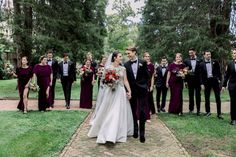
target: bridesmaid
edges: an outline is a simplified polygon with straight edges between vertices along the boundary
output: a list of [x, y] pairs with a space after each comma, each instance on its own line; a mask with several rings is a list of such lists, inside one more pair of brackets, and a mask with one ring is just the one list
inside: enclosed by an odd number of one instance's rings
[[150, 110], [152, 114], [155, 114], [155, 109], [153, 95], [154, 78], [154, 74], [155, 70], [154, 63], [153, 65], [151, 61], [150, 54], [147, 52], [145, 52], [143, 56], [144, 59], [147, 63], [148, 71], [151, 79], [149, 80], [148, 85], [149, 88], [147, 98], [148, 105], [148, 109], [146, 115], [147, 113], [147, 122], [150, 122]]
[[175, 61], [169, 65], [168, 70], [166, 84], [167, 88], [170, 88], [170, 98], [169, 109], [169, 113], [172, 113], [182, 115], [183, 113], [183, 94], [182, 96], [183, 90], [183, 80], [185, 76], [184, 71], [185, 73], [185, 66], [182, 61], [182, 55], [181, 53], [177, 53], [175, 56]]
[[106, 56], [102, 56], [100, 63], [98, 66], [98, 70], [97, 74], [98, 78], [98, 90], [100, 87], [100, 83], [102, 75], [104, 70], [105, 64], [107, 59]]
[[94, 70], [92, 66], [91, 65], [91, 61], [90, 59], [86, 59], [85, 64], [80, 70], [81, 79], [81, 83], [80, 100], [80, 108], [84, 108], [91, 109], [92, 107], [92, 101], [93, 87], [94, 82], [95, 84], [95, 79]]
[[50, 92], [50, 87], [52, 86], [52, 82], [53, 76], [51, 67], [47, 63], [47, 57], [45, 56], [41, 56], [39, 60], [40, 62], [39, 64], [35, 65], [33, 72], [34, 74], [34, 78], [37, 79], [37, 85], [39, 86], [38, 97], [38, 105], [39, 111], [46, 111], [46, 108], [49, 108], [50, 111], [51, 107], [49, 105], [50, 100], [52, 96]]
[[20, 100], [17, 107], [20, 110], [24, 112], [22, 113], [27, 113], [28, 102], [29, 88], [29, 84], [33, 75], [33, 70], [31, 66], [28, 66], [28, 58], [25, 56], [24, 55], [21, 59], [21, 66], [17, 68], [16, 67], [16, 72], [15, 74], [13, 73], [14, 76], [18, 78], [17, 84], [18, 82], [18, 88], [19, 92]]
[[232, 61], [228, 64], [224, 78], [223, 86], [222, 91], [223, 89], [223, 92], [228, 85], [228, 89], [230, 98], [230, 110], [231, 120], [230, 124], [232, 125], [236, 125], [236, 49], [233, 49], [232, 52]]

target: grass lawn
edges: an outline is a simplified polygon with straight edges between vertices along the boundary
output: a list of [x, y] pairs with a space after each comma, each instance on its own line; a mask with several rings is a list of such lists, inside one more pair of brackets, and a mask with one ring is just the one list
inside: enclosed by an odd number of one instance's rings
[[[16, 88], [17, 84], [17, 80], [16, 79], [12, 79], [10, 80], [0, 80], [0, 98], [12, 98], [17, 99], [19, 98], [18, 91]], [[80, 79], [79, 79], [72, 85], [71, 98], [72, 99], [79, 99], [80, 97]], [[62, 86], [60, 82], [58, 81], [57, 81], [55, 90], [56, 92], [56, 99], [64, 99], [64, 96]], [[98, 90], [97, 84], [96, 84], [93, 89], [94, 90], [93, 95], [93, 100], [96, 100], [97, 94], [97, 88]], [[29, 98], [37, 98], [37, 92], [34, 92], [30, 91]]]
[[193, 115], [184, 114], [182, 117], [175, 115], [164, 113], [159, 114], [159, 118], [164, 121], [164, 122], [182, 144], [185, 148], [190, 154], [192, 156], [196, 157], [231, 156], [236, 156], [236, 127], [229, 125], [230, 119], [230, 115], [225, 113], [224, 120], [218, 120], [215, 113], [211, 117], [207, 118], [203, 116], [197, 117]]
[[[0, 98], [11, 98], [18, 99], [18, 90], [16, 90], [17, 80], [15, 79], [11, 79], [13, 80], [0, 80]], [[71, 99], [79, 99], [80, 97], [80, 80], [78, 79], [76, 83], [73, 84], [71, 94]], [[60, 82], [58, 81], [56, 84], [56, 90], [55, 88], [56, 94], [56, 99], [64, 99], [64, 97], [62, 87]], [[228, 91], [221, 93], [221, 98], [222, 102], [230, 101], [229, 100], [229, 96]], [[97, 84], [96, 84], [93, 89], [93, 100], [96, 100], [98, 90]], [[188, 91], [185, 87], [183, 94], [184, 101], [187, 101], [188, 99]], [[37, 92], [32, 92], [31, 90], [29, 97], [32, 98], [36, 98], [37, 96]], [[211, 97], [211, 101], [215, 101], [214, 94], [212, 90]], [[202, 91], [201, 97], [202, 95], [202, 101], [204, 101], [204, 92]], [[154, 90], [154, 100], [156, 96], [156, 90]], [[168, 91], [167, 100], [169, 100], [169, 93]]]
[[43, 112], [45, 113], [31, 111], [30, 113], [25, 115], [20, 112], [9, 111], [0, 112], [0, 149], [0, 157], [22, 157], [26, 156], [33, 157], [39, 157], [58, 156], [66, 144], [69, 142], [70, 138], [88, 114], [88, 112], [84, 111], [59, 111]]

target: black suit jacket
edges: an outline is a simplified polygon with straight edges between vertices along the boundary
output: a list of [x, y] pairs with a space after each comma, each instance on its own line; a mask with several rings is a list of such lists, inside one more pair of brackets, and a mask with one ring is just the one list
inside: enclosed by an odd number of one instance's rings
[[[219, 62], [215, 60], [211, 60], [212, 68], [212, 74], [214, 79], [217, 79], [217, 81], [221, 82], [222, 78], [220, 67]], [[200, 84], [201, 84], [205, 85], [207, 82], [207, 70], [205, 61], [204, 61], [200, 63]]]
[[[76, 70], [75, 65], [72, 61], [68, 61], [68, 76], [70, 81], [72, 82], [76, 81]], [[59, 63], [59, 67], [58, 72], [61, 79], [63, 82], [63, 61]]]
[[224, 87], [226, 87], [228, 82], [228, 88], [230, 90], [236, 90], [236, 75], [235, 62], [233, 61], [228, 64], [224, 78], [223, 88]]
[[52, 59], [52, 66], [51, 66], [53, 73], [53, 79], [56, 79], [57, 78], [58, 70], [58, 61], [56, 59]]
[[139, 96], [147, 93], [148, 89], [148, 82], [150, 78], [147, 66], [147, 62], [143, 60], [139, 59], [138, 60], [138, 69], [136, 79], [133, 73], [131, 65], [131, 61], [126, 62], [124, 65], [126, 69], [127, 77], [127, 78], [129, 82], [132, 93], [132, 95], [134, 95]]
[[162, 66], [161, 65], [157, 67], [156, 70], [157, 77], [156, 78], [156, 87], [161, 87], [166, 86], [166, 82], [167, 76], [168, 71], [166, 67], [166, 71], [163, 77], [162, 72]]
[[[189, 83], [195, 83], [193, 84], [197, 83], [200, 84], [200, 74], [201, 70], [200, 63], [203, 61], [197, 58], [196, 59], [196, 64], [194, 73], [193, 73], [194, 75], [189, 74], [189, 75], [186, 76], [185, 81]], [[188, 70], [192, 70], [191, 60], [190, 59], [186, 59], [184, 62], [184, 63], [186, 66], [187, 68], [188, 66]]]

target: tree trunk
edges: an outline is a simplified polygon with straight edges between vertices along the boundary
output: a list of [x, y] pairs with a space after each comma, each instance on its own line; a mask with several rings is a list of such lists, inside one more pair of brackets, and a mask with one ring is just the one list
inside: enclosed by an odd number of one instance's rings
[[32, 7], [28, 4], [23, 4], [23, 6], [22, 7], [19, 0], [13, 0], [14, 12], [14, 34], [13, 38], [15, 43], [16, 43], [16, 48], [18, 51], [19, 57], [26, 56], [30, 59], [31, 58], [32, 46], [32, 31], [33, 27], [32, 16]]

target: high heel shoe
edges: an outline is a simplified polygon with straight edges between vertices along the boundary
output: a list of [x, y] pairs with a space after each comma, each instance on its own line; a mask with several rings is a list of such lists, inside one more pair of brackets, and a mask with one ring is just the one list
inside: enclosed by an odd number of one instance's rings
[[23, 114], [26, 114], [27, 113], [27, 109], [24, 109]]

